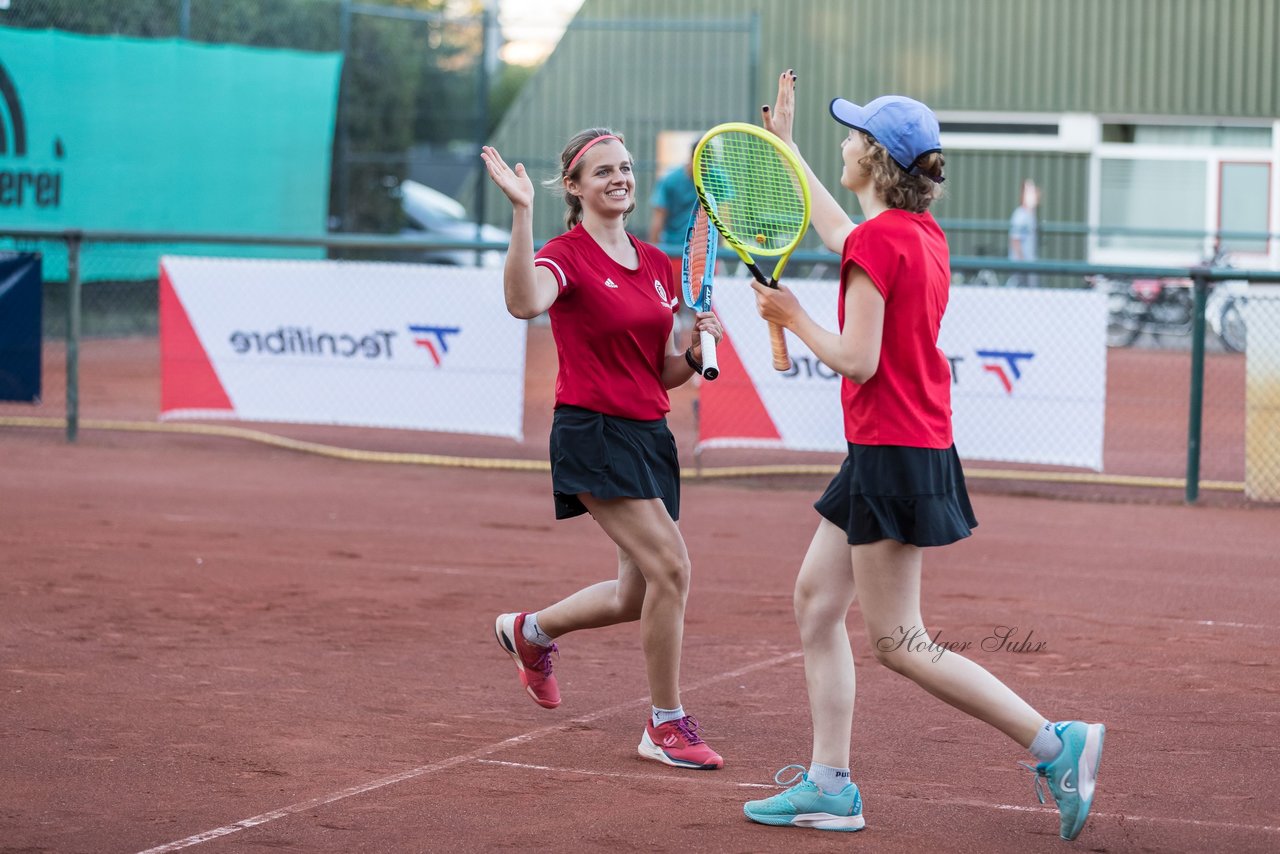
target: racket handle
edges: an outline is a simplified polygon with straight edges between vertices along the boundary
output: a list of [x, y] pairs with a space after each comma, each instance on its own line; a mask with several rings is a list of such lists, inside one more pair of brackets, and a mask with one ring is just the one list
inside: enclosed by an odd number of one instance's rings
[[783, 328], [771, 322], [769, 324], [770, 340], [773, 366], [777, 372], [785, 372], [791, 370], [791, 362], [789, 357]]
[[715, 380], [719, 374], [716, 352], [716, 340], [714, 334], [703, 329], [700, 333], [700, 342], [703, 370], [702, 375], [705, 380]]

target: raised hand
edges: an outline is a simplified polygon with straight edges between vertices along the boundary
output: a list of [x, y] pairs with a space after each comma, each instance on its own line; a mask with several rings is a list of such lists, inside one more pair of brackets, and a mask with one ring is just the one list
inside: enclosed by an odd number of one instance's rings
[[528, 208], [532, 206], [534, 195], [533, 185], [522, 163], [517, 163], [514, 170], [509, 167], [496, 149], [491, 146], [483, 146], [481, 156], [486, 166], [489, 176], [508, 198], [514, 208]]
[[773, 133], [793, 149], [797, 147], [792, 135], [794, 119], [796, 74], [790, 68], [779, 76], [776, 100], [772, 110], [767, 104], [762, 109], [762, 123], [765, 129]]

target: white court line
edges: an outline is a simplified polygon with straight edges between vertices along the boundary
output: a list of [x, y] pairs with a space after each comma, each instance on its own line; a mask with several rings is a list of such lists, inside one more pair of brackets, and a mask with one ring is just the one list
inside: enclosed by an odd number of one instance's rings
[[[1280, 832], [1280, 826], [1253, 825], [1173, 817], [1156, 817], [1091, 811], [1089, 819], [1110, 818], [1141, 822], [1186, 825], [1248, 831], [1258, 831], [1272, 833]], [[702, 786], [707, 777], [689, 775], [678, 777], [664, 777], [537, 765], [494, 760], [480, 759], [480, 763], [509, 767], [517, 769], [579, 774], [587, 776], [612, 777], [639, 780], [655, 780], [688, 783], [693, 782]], [[988, 809], [1057, 815], [1057, 809], [1049, 807], [1000, 804], [979, 801], [949, 798], [930, 798], [908, 797], [881, 792], [874, 797], [910, 801]], [[782, 790], [783, 786], [726, 781], [732, 786]]]
[[[178, 840], [147, 849], [139, 854], [162, 854], [187, 848], [302, 812], [482, 758], [497, 751], [572, 727], [578, 724], [589, 723], [630, 708], [638, 704], [648, 705], [649, 697], [628, 701], [558, 724], [544, 727], [437, 762], [421, 766], [322, 796], [267, 812]], [[741, 668], [715, 675], [684, 690], [691, 691], [760, 669], [779, 665], [803, 656], [802, 651], [795, 651]]]
[[1274, 627], [1257, 624], [1208, 620], [1196, 620], [1195, 623], [1199, 625], [1212, 626], [1218, 626], [1236, 628], [1246, 628], [1253, 629], [1272, 630]]
[[625, 779], [640, 782], [691, 783], [700, 787], [706, 786], [709, 782], [713, 784], [718, 783], [735, 787], [770, 789], [778, 790], [779, 786], [764, 784], [739, 782], [725, 779], [719, 775], [709, 775], [659, 776], [655, 775], [614, 772], [546, 766], [489, 759], [479, 759], [477, 763], [501, 766], [524, 770], [546, 771]]
[[[1110, 818], [1140, 822], [1173, 824], [1270, 833], [1280, 832], [1280, 826], [1253, 825], [1240, 823], [1170, 817], [1158, 817], [1090, 811], [1089, 819]], [[1032, 812], [1044, 812], [1056, 814], [1058, 810], [1045, 807], [1034, 807], [1000, 804], [987, 804], [971, 801], [947, 801], [966, 806], [977, 807], [987, 807], [998, 810]]]

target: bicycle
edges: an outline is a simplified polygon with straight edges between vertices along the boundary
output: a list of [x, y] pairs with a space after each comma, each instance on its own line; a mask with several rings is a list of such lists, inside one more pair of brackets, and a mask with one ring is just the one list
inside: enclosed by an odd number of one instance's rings
[[[1232, 352], [1244, 352], [1247, 341], [1244, 309], [1248, 301], [1248, 280], [1224, 280], [1214, 283], [1206, 303], [1206, 320], [1227, 351]], [[1208, 262], [1211, 267], [1234, 267], [1228, 254], [1218, 248]]]
[[[1193, 283], [1191, 279], [1113, 279], [1103, 275], [1087, 278], [1093, 288], [1106, 290], [1108, 302], [1107, 344], [1111, 347], [1131, 347], [1145, 331], [1154, 336], [1189, 336], [1193, 328], [1195, 311]], [[1247, 342], [1243, 309], [1247, 302], [1248, 283], [1242, 279], [1212, 283], [1205, 308], [1206, 322], [1228, 352], [1242, 352]], [[1204, 264], [1211, 268], [1231, 267], [1228, 256], [1219, 249]]]

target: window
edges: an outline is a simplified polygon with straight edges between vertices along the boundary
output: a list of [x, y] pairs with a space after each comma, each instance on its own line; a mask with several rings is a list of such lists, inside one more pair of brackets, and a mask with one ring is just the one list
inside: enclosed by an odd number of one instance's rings
[[1088, 151], [1098, 138], [1098, 123], [1095, 117], [1084, 114], [1010, 113], [949, 112], [945, 111], [938, 114], [944, 149], [954, 150], [1031, 151]]
[[1029, 136], [1045, 136], [1058, 137], [1060, 129], [1058, 123], [1003, 123], [972, 121], [946, 121], [940, 123], [941, 133], [948, 134], [1016, 135]]
[[656, 143], [656, 169], [655, 174], [658, 179], [677, 166], [682, 166], [690, 161], [693, 148], [701, 138], [702, 133], [698, 131], [684, 131], [666, 130], [658, 133]]
[[1197, 255], [1201, 253], [1203, 238], [1189, 236], [1175, 237], [1135, 234], [1107, 234], [1107, 228], [1176, 230], [1203, 232], [1206, 219], [1206, 163], [1202, 160], [1160, 160], [1107, 158], [1100, 162], [1099, 215], [1099, 248], [1169, 251], [1185, 251]]
[[[1221, 249], [1235, 255], [1267, 256], [1272, 247], [1265, 235], [1270, 232], [1275, 135], [1272, 125], [1228, 125], [1209, 120], [1198, 124], [1182, 123], [1103, 121], [1095, 158], [1094, 208], [1099, 235], [1092, 245], [1091, 260], [1124, 263], [1180, 264], [1197, 263], [1214, 251], [1214, 233], [1229, 232], [1238, 236], [1223, 238]], [[1167, 237], [1152, 233], [1158, 230], [1184, 232]], [[1130, 233], [1108, 234], [1107, 229], [1129, 229]]]
[[[1219, 230], [1225, 232], [1265, 233], [1270, 231], [1268, 212], [1271, 169], [1268, 163], [1223, 161], [1220, 166], [1219, 210], [1220, 214]], [[1223, 238], [1222, 247], [1228, 253], [1266, 254], [1269, 248], [1268, 239], [1234, 238]]]
[[1176, 147], [1217, 148], [1270, 148], [1272, 135], [1269, 127], [1205, 125], [1201, 126], [1187, 125], [1134, 124], [1109, 123], [1102, 125], [1102, 142], [1109, 143]]

